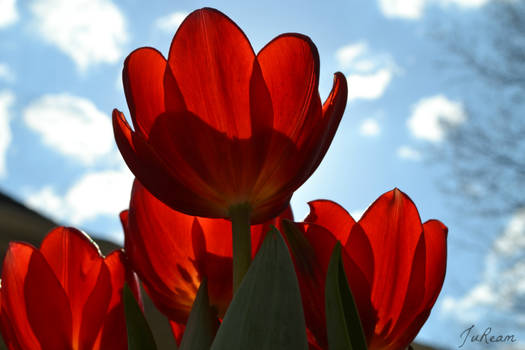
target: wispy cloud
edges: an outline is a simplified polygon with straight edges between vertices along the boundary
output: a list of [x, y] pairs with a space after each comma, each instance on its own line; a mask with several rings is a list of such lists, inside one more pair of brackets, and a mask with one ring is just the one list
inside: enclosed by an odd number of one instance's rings
[[467, 117], [462, 104], [456, 101], [452, 101], [443, 95], [437, 95], [425, 98], [417, 102], [412, 108], [412, 113], [407, 122], [407, 126], [414, 137], [433, 142], [438, 142], [442, 141], [446, 134], [447, 129], [456, 127], [465, 122]]
[[0, 92], [0, 177], [5, 177], [7, 173], [6, 157], [8, 148], [11, 142], [11, 133], [9, 124], [11, 119], [11, 109], [13, 104], [15, 100], [15, 96], [10, 90], [5, 90]]
[[422, 16], [424, 8], [426, 1], [424, 0], [379, 0], [379, 5], [380, 9], [384, 16], [389, 17], [396, 17], [408, 19], [418, 19]]
[[43, 212], [57, 220], [68, 224], [79, 225], [96, 218], [100, 216], [112, 217], [116, 218], [120, 212], [128, 207], [132, 184], [134, 178], [130, 171], [124, 168], [120, 170], [108, 170], [96, 172], [90, 172], [84, 175], [63, 195], [58, 194], [54, 188], [50, 186], [46, 186], [29, 194], [25, 199], [25, 203], [32, 208]]
[[92, 64], [117, 62], [123, 54], [123, 47], [128, 39], [124, 16], [116, 5], [110, 0], [35, 0], [30, 4], [30, 9], [34, 17], [34, 26], [40, 35], [49, 43], [55, 45], [63, 52], [72, 58], [80, 69], [85, 69]]
[[397, 156], [402, 159], [407, 160], [416, 161], [420, 161], [422, 158], [421, 152], [417, 150], [412, 147], [405, 145], [401, 145], [397, 150]]
[[98, 157], [109, 154], [113, 148], [113, 138], [110, 118], [102, 112], [88, 99], [67, 94], [57, 94], [55, 95], [45, 95], [31, 103], [23, 112], [24, 121], [28, 127], [40, 134], [43, 143], [60, 153], [88, 165], [94, 163]]
[[410, 20], [417, 20], [423, 17], [425, 8], [429, 5], [436, 5], [444, 7], [454, 6], [461, 9], [470, 9], [482, 7], [487, 4], [490, 0], [378, 0], [379, 8], [382, 13], [385, 17], [396, 18], [400, 18]]
[[348, 84], [348, 97], [350, 100], [359, 99], [376, 99], [382, 96], [393, 78], [393, 72], [385, 68], [370, 74], [350, 74], [347, 76]]
[[377, 120], [373, 118], [368, 118], [363, 120], [360, 126], [360, 133], [365, 136], [376, 136], [380, 134], [380, 128], [379, 124]]
[[360, 41], [355, 43], [351, 43], [340, 48], [336, 52], [336, 58], [340, 69], [347, 72], [348, 88], [348, 96], [349, 100], [362, 99], [376, 99], [381, 97], [390, 83], [397, 69], [395, 64], [390, 56], [384, 53], [379, 54], [371, 51], [366, 42]]
[[521, 208], [511, 217], [505, 229], [500, 236], [496, 238], [494, 245], [487, 255], [485, 261], [485, 269], [482, 279], [464, 295], [460, 297], [448, 297], [444, 299], [443, 311], [464, 322], [473, 322], [489, 315], [491, 319], [502, 317], [507, 320], [511, 319], [517, 323], [521, 323], [521, 327], [525, 326], [525, 318], [511, 317], [517, 309], [519, 314], [525, 300], [525, 263], [523, 259], [525, 248], [525, 208]]
[[340, 48], [336, 51], [336, 58], [341, 69], [347, 69], [352, 67], [358, 59], [358, 58], [363, 56], [368, 50], [367, 46], [365, 42], [358, 42], [356, 43], [352, 43], [344, 46]]
[[18, 14], [16, 6], [16, 0], [0, 0], [0, 28], [6, 27], [14, 23], [18, 20]]
[[188, 12], [180, 11], [175, 12], [159, 18], [155, 22], [155, 27], [162, 31], [170, 34], [174, 34], [177, 30], [180, 25], [188, 14]]
[[13, 83], [15, 80], [15, 75], [13, 71], [9, 65], [5, 63], [0, 62], [0, 80], [2, 80], [9, 83]]

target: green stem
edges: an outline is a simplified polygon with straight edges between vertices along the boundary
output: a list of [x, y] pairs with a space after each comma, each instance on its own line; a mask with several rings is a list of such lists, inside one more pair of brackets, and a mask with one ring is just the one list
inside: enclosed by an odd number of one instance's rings
[[229, 213], [232, 224], [233, 264], [233, 293], [235, 293], [240, 285], [244, 276], [248, 270], [251, 262], [251, 242], [250, 219], [250, 215], [251, 209], [249, 205], [245, 204], [233, 206], [229, 209]]

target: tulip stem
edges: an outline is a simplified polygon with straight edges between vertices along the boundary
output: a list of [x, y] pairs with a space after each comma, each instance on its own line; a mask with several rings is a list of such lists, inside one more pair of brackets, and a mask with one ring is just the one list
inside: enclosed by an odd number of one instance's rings
[[229, 213], [232, 224], [233, 274], [233, 293], [235, 294], [242, 281], [244, 276], [248, 270], [251, 262], [251, 242], [250, 219], [250, 205], [242, 204], [230, 207]]

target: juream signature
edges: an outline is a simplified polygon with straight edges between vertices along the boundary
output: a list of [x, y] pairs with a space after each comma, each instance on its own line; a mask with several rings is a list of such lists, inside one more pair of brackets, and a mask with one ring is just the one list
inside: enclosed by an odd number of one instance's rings
[[485, 329], [483, 333], [478, 333], [474, 332], [475, 324], [466, 329], [460, 334], [461, 344], [457, 348], [462, 348], [468, 340], [471, 343], [481, 343], [485, 344], [498, 343], [511, 343], [518, 342], [516, 338], [513, 334], [501, 335], [496, 335], [491, 334], [493, 328], [489, 327]]

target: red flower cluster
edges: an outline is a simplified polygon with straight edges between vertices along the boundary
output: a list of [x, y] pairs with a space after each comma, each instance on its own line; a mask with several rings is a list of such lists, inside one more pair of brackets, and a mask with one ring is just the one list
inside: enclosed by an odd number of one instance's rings
[[72, 228], [59, 227], [50, 232], [43, 241], [39, 250], [26, 243], [11, 243], [5, 257], [2, 272], [0, 328], [5, 342], [10, 350], [21, 349], [35, 350], [76, 349], [127, 349], [127, 340], [122, 299], [122, 290], [125, 280], [135, 292], [138, 299], [138, 281], [132, 271], [128, 270], [123, 251], [115, 251], [104, 259], [95, 243], [84, 233]]
[[[58, 227], [47, 236], [39, 249], [23, 243], [12, 243], [4, 261], [0, 294], [0, 329], [9, 349], [127, 349], [127, 343], [122, 292], [125, 280], [138, 293], [135, 270], [155, 304], [169, 319], [177, 342], [181, 338], [200, 284], [207, 279], [209, 303], [218, 321], [224, 317], [237, 287], [235, 279], [241, 282], [251, 258], [256, 255], [271, 224], [286, 235], [301, 294], [310, 349], [329, 349], [325, 304], [325, 287], [329, 263], [337, 241], [342, 245], [342, 265], [348, 280], [369, 349], [402, 350], [410, 344], [428, 317], [440, 291], [445, 276], [447, 228], [436, 219], [421, 223], [417, 209], [408, 196], [396, 189], [384, 194], [374, 202], [358, 222], [336, 203], [329, 201], [310, 202], [310, 213], [303, 222], [294, 222], [289, 204], [293, 192], [304, 183], [319, 165], [333, 138], [345, 108], [347, 96], [346, 79], [336, 72], [332, 92], [323, 105], [319, 96], [319, 56], [315, 46], [308, 37], [298, 34], [281, 34], [255, 54], [246, 36], [230, 19], [218, 11], [206, 8], [194, 12], [182, 23], [173, 40], [167, 61], [155, 48], [141, 48], [131, 53], [125, 61], [123, 73], [124, 87], [134, 129], [129, 126], [121, 112], [112, 112], [116, 143], [135, 177], [129, 209], [120, 214], [125, 236], [125, 253], [117, 251], [104, 258], [86, 235], [74, 229]], [[245, 269], [232, 276], [237, 260]], [[236, 260], [236, 250], [241, 250], [244, 256]], [[294, 275], [289, 258], [288, 271]]]
[[[404, 349], [413, 340], [428, 317], [442, 286], [445, 277], [447, 228], [437, 220], [430, 220], [422, 224], [415, 205], [404, 193], [396, 189], [384, 194], [371, 205], [359, 222], [355, 222], [345, 209], [331, 201], [315, 201], [310, 203], [310, 213], [303, 222], [294, 223], [309, 244], [292, 250], [303, 299], [306, 322], [310, 336], [310, 344], [313, 349], [327, 349], [324, 304], [324, 288], [329, 259], [337, 241], [343, 244], [343, 262], [359, 311], [369, 349]], [[145, 287], [157, 306], [169, 318], [177, 340], [179, 341], [202, 278], [207, 277], [211, 304], [217, 309], [219, 318], [224, 315], [232, 296], [231, 263], [231, 222], [224, 220], [189, 216], [173, 210], [152, 196], [139, 182], [135, 180], [129, 210], [121, 213], [125, 234], [126, 251]], [[251, 254], [255, 256], [268, 225], [252, 225], [252, 238], [255, 244]], [[273, 222], [282, 230], [281, 219], [292, 219], [291, 211], [287, 210]]]

